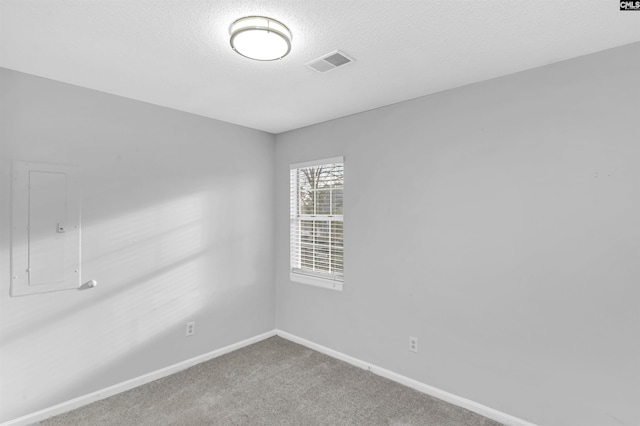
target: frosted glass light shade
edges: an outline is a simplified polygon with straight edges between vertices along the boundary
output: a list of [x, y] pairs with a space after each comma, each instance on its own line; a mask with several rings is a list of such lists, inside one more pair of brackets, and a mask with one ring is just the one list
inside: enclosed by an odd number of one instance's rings
[[292, 35], [289, 29], [282, 23], [273, 19], [265, 17], [253, 16], [239, 19], [232, 24], [230, 28], [230, 42], [233, 50], [241, 55], [251, 59], [262, 61], [269, 61], [281, 59], [290, 52]]

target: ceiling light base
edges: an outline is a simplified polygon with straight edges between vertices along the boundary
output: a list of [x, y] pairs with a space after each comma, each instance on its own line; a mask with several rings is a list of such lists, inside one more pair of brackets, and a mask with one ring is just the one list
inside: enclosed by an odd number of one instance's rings
[[272, 61], [284, 58], [291, 50], [292, 33], [285, 25], [274, 19], [261, 16], [249, 16], [237, 20], [230, 26], [230, 43], [233, 50], [239, 54], [250, 59], [261, 61]]

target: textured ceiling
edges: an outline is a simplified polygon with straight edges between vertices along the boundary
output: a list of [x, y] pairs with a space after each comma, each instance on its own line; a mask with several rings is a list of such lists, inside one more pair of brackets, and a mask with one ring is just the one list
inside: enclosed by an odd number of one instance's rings
[[[0, 0], [0, 66], [118, 95], [276, 133], [574, 57], [640, 40], [640, 12], [621, 12], [617, 0], [546, 1], [534, 0], [419, 1], [231, 0]], [[266, 15], [282, 21], [294, 32], [292, 54], [277, 62], [254, 62], [237, 55], [229, 47], [228, 27], [235, 19], [248, 15]], [[322, 75], [304, 66], [309, 61], [339, 48], [358, 61]]]

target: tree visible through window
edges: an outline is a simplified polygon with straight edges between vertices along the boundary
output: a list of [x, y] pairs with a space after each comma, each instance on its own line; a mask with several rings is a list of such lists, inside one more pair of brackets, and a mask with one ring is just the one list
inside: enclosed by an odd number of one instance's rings
[[290, 173], [291, 210], [291, 272], [333, 280], [342, 281], [344, 262], [343, 239], [343, 214], [344, 164], [342, 158], [335, 158], [322, 162], [304, 163], [300, 165], [292, 165]]

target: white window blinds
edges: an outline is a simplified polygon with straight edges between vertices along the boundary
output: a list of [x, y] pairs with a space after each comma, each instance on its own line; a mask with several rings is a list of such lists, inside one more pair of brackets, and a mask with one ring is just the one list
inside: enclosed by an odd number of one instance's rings
[[[328, 287], [341, 288], [344, 264], [343, 243], [343, 201], [344, 179], [344, 162], [342, 157], [291, 165], [290, 176], [290, 267], [291, 273], [312, 278], [335, 281]], [[340, 282], [339, 286], [334, 282]]]

